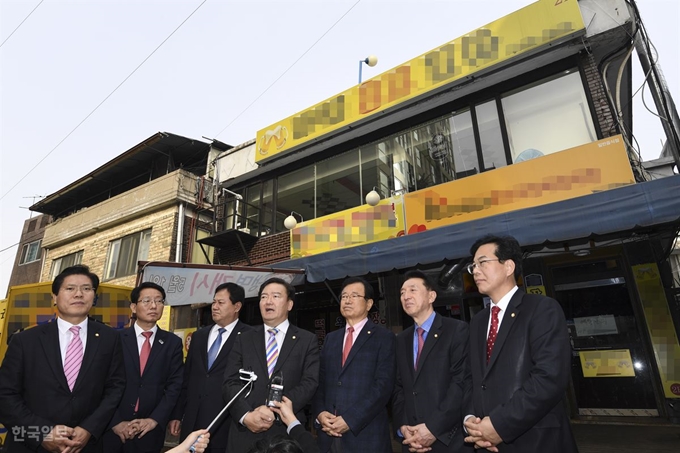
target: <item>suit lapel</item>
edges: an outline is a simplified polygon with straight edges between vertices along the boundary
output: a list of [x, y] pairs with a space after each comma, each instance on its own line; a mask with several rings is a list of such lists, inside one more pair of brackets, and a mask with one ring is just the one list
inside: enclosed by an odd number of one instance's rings
[[[496, 360], [499, 355], [512, 327], [520, 312], [520, 306], [524, 294], [521, 290], [517, 290], [511, 299], [504, 314], [493, 348], [489, 363], [486, 369], [486, 374], [492, 368]], [[486, 351], [486, 338], [485, 340], [484, 350]]]
[[278, 371], [285, 362], [288, 356], [297, 343], [298, 334], [298, 328], [289, 323], [289, 327], [284, 338], [284, 342], [279, 352], [279, 356], [276, 363], [275, 367], [274, 372]]
[[43, 331], [40, 339], [45, 353], [46, 360], [60, 384], [67, 390], [69, 390], [64, 371], [61, 355], [58, 328], [56, 318], [46, 325]]
[[[345, 366], [341, 368], [341, 375], [351, 362], [361, 348], [368, 342], [372, 335], [375, 324], [369, 320], [360, 331], [359, 335], [355, 341], [345, 362]], [[342, 367], [342, 351], [344, 344], [341, 339], [340, 358], [340, 363]], [[344, 341], [344, 331], [341, 337]]]
[[[442, 326], [442, 322], [441, 318], [439, 314], [435, 314], [432, 325], [428, 333], [419, 358], [419, 363], [420, 365], [416, 371], [415, 369], [415, 379], [417, 379], [429, 354], [435, 346], [441, 334]], [[411, 347], [411, 351], [413, 351], [413, 347]]]
[[87, 341], [83, 358], [83, 361], [76, 381], [74, 385], [74, 391], [78, 389], [78, 388], [85, 379], [84, 377], [97, 354], [100, 342], [100, 333], [101, 325], [92, 320], [88, 320], [88, 324]]
[[133, 360], [132, 360], [136, 375], [140, 375], [139, 350], [137, 340], [135, 332], [134, 327], [128, 327], [130, 328], [125, 328], [122, 334], [122, 341], [123, 347], [127, 349], [130, 357], [133, 357]]
[[268, 375], [268, 369], [266, 361], [266, 347], [264, 339], [264, 325], [260, 325], [254, 328], [255, 334], [255, 341], [253, 346], [255, 350], [256, 355], [261, 365], [265, 375]]
[[408, 367], [407, 367], [410, 371], [410, 377], [413, 382], [415, 379], [414, 360], [413, 345], [414, 337], [414, 333], [415, 327], [411, 326], [404, 331], [405, 332], [402, 336], [402, 340], [404, 343], [404, 347], [406, 352], [408, 363]]
[[168, 332], [158, 327], [147, 362], [145, 366], [145, 372], [150, 369], [153, 362], [163, 353], [167, 339]]

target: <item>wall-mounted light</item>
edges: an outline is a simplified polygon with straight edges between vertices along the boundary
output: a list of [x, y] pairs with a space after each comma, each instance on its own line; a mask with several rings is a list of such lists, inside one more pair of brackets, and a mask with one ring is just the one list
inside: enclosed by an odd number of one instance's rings
[[297, 225], [297, 221], [293, 214], [297, 214], [300, 218], [300, 222], [304, 222], [302, 215], [292, 210], [290, 215], [284, 219], [284, 227], [290, 230], [296, 227]]
[[366, 203], [370, 206], [375, 206], [379, 204], [381, 198], [375, 187], [369, 192], [368, 192], [365, 198]]
[[577, 250], [572, 252], [574, 256], [580, 257], [584, 257], [590, 255], [590, 250], [586, 249], [580, 249], [582, 250]]
[[377, 56], [373, 55], [369, 55], [366, 59], [359, 60], [359, 79], [358, 83], [361, 84], [362, 80], [362, 65], [366, 63], [369, 67], [373, 67], [377, 64], [378, 60]]

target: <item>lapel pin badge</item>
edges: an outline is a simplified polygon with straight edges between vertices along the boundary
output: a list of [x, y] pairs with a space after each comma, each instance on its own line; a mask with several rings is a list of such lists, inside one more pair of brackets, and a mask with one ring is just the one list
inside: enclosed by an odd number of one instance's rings
[[368, 333], [370, 336], [371, 332], [372, 331], [367, 331], [367, 335]]
[[436, 338], [438, 338], [438, 334], [435, 333], [434, 336]]
[[292, 339], [295, 340], [296, 338], [296, 336], [292, 336]]
[[160, 344], [164, 344], [164, 341], [161, 339], [158, 340]]
[[511, 313], [511, 317], [514, 318], [515, 317], [515, 313], [513, 313], [515, 312]]
[[99, 333], [95, 333], [95, 336], [98, 337], [99, 335]]

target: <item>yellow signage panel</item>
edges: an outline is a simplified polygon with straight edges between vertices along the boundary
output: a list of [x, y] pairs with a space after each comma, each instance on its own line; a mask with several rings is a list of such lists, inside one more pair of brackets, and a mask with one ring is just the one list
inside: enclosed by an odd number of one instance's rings
[[291, 231], [291, 258], [297, 258], [326, 252], [334, 250], [396, 237], [404, 234], [403, 198], [400, 196], [382, 200], [376, 207], [365, 205], [308, 221], [301, 224]]
[[609, 377], [635, 377], [635, 371], [629, 349], [623, 350], [607, 350], [579, 351], [583, 374], [586, 378]]
[[540, 0], [534, 3], [443, 45], [296, 114], [271, 125], [257, 132], [256, 154], [255, 161], [259, 162], [290, 150], [310, 140], [321, 136], [405, 101], [464, 78], [484, 69], [554, 42], [582, 33], [585, 29], [577, 0]]
[[406, 194], [404, 199], [408, 234], [522, 209], [565, 200], [634, 183], [634, 178], [621, 135], [602, 140], [462, 179]]
[[669, 302], [660, 276], [658, 267], [656, 263], [649, 263], [632, 266], [636, 287], [643, 310], [647, 327], [651, 338], [654, 355], [661, 379], [665, 397], [675, 399], [680, 398], [680, 345], [669, 307]]

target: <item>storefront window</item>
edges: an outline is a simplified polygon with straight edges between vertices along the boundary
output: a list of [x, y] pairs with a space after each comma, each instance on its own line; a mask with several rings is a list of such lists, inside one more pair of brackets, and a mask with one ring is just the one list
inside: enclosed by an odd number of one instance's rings
[[455, 175], [455, 179], [459, 179], [476, 174], [479, 168], [471, 116], [470, 111], [466, 109], [465, 111], [453, 113], [448, 122], [450, 131], [451, 143], [451, 147], [454, 159]]
[[280, 212], [285, 213], [284, 219], [292, 210], [302, 215], [304, 220], [310, 220], [316, 218], [315, 209], [315, 191], [314, 184], [315, 166], [309, 166], [282, 176], [278, 178], [277, 208]]
[[354, 207], [362, 205], [361, 184], [359, 172], [359, 153], [357, 149], [323, 161], [316, 164], [316, 218]]
[[588, 103], [578, 70], [570, 70], [548, 79], [505, 95], [502, 100], [503, 109], [513, 163], [516, 163], [560, 151], [591, 142], [597, 139]]
[[450, 181], [455, 178], [450, 130], [448, 121], [444, 118], [411, 130], [413, 152], [416, 156], [416, 182], [415, 187], [409, 189], [409, 191], [421, 189]]
[[501, 127], [498, 113], [496, 99], [477, 105], [475, 108], [476, 120], [480, 138], [483, 160], [484, 171], [507, 166], [507, 159], [503, 144]]

